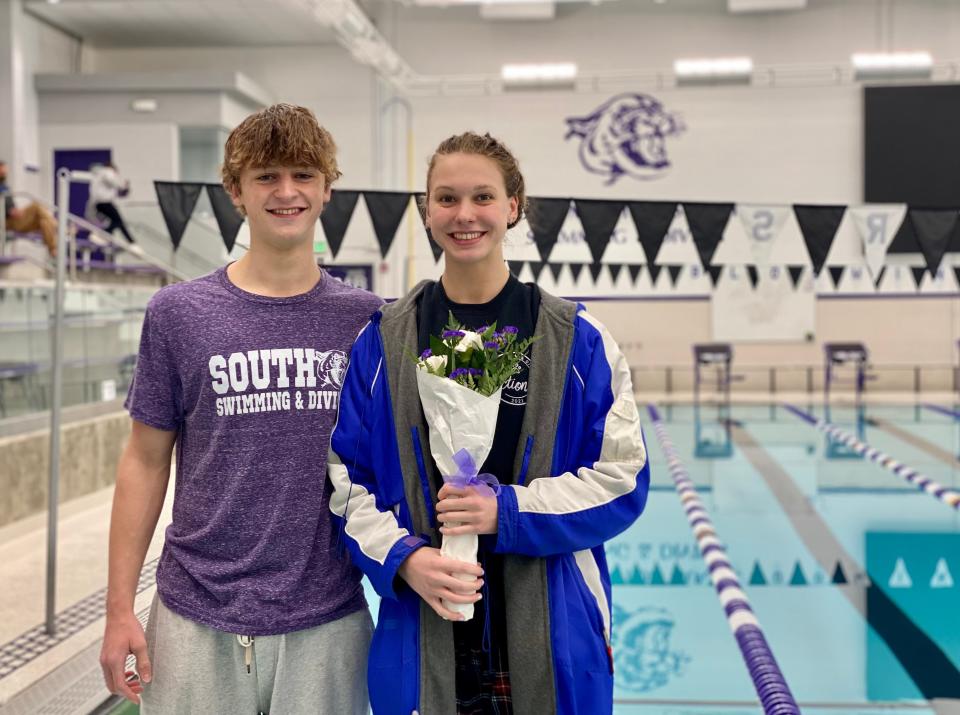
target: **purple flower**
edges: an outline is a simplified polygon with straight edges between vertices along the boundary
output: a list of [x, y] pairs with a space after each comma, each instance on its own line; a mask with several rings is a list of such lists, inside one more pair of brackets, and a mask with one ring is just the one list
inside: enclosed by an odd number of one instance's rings
[[467, 368], [457, 368], [450, 373], [449, 378], [455, 380], [470, 373]]
[[518, 329], [514, 326], [504, 326], [501, 331], [504, 334], [518, 334]]
[[484, 343], [484, 348], [494, 350], [498, 348], [499, 344], [495, 341], [488, 341]]
[[466, 334], [462, 331], [456, 330], [445, 330], [442, 334], [441, 338], [461, 338]]
[[424, 359], [428, 358], [432, 356], [432, 350], [428, 348], [421, 353], [420, 358]]
[[477, 377], [481, 376], [484, 372], [480, 369], [476, 368], [468, 368], [470, 376], [471, 375]]
[[489, 327], [488, 325], [483, 325], [476, 329], [475, 333], [476, 332], [481, 334], [487, 331]]

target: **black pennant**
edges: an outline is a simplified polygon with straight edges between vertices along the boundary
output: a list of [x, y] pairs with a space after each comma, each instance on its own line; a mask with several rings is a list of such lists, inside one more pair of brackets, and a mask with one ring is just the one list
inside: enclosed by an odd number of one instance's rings
[[524, 266], [524, 261], [519, 261], [509, 260], [507, 261], [509, 268], [510, 272], [513, 276], [518, 277], [522, 271]]
[[630, 275], [632, 284], [636, 286], [637, 279], [643, 268], [643, 264], [628, 264], [628, 268]]
[[805, 241], [813, 266], [815, 275], [819, 275], [821, 271], [845, 211], [845, 206], [830, 206], [794, 205], [793, 209]]
[[576, 210], [584, 230], [585, 239], [590, 249], [594, 264], [600, 262], [625, 205], [623, 201], [581, 199], [576, 201]]
[[915, 209], [911, 208], [908, 212], [909, 219], [931, 275], [935, 276], [953, 233], [957, 226], [958, 216], [957, 210]]
[[803, 266], [798, 266], [792, 265], [787, 267], [792, 283], [794, 289], [796, 289], [798, 285], [803, 272]]
[[605, 265], [597, 262], [589, 263], [589, 269], [595, 284], [597, 282], [604, 266]]
[[913, 276], [916, 288], [920, 288], [922, 282], [923, 276], [927, 269], [920, 267], [911, 267], [911, 272]]
[[722, 238], [733, 208], [733, 204], [709, 203], [684, 203], [683, 208], [690, 230], [704, 269], [708, 267]]
[[676, 287], [677, 282], [680, 275], [683, 269], [683, 265], [671, 265], [667, 267], [672, 287]]
[[178, 248], [203, 186], [198, 183], [189, 183], [158, 181], [154, 181], [155, 190], [163, 217], [175, 250]]
[[381, 257], [385, 259], [393, 241], [399, 226], [409, 206], [410, 194], [405, 192], [364, 192], [364, 197], [380, 249]]
[[960, 266], [953, 266], [953, 268], [958, 285], [960, 285]]
[[585, 264], [581, 263], [570, 263], [568, 265], [570, 269], [572, 275], [575, 283], [579, 279], [579, 275], [580, 275]]
[[677, 202], [629, 202], [628, 207], [634, 222], [638, 235], [639, 240], [644, 249], [648, 264], [653, 264], [676, 212]]
[[759, 274], [758, 270], [756, 266], [748, 265], [746, 268], [752, 288], [756, 289], [759, 279]]
[[662, 268], [662, 266], [655, 264], [650, 264], [647, 266], [651, 281], [651, 285], [656, 285], [657, 279]]
[[549, 263], [547, 264], [555, 282], [559, 281], [559, 277], [563, 267], [564, 263]]
[[723, 266], [708, 266], [707, 270], [709, 274], [712, 286], [716, 287], [723, 270]]
[[426, 217], [425, 206], [426, 196], [424, 192], [418, 192], [413, 195], [417, 209], [423, 223], [428, 240], [435, 263], [439, 262], [440, 257], [443, 252], [442, 247], [433, 239], [431, 230], [426, 225]]
[[890, 243], [888, 247], [887, 253], [917, 253], [921, 250], [915, 234], [913, 226], [911, 221], [905, 219], [901, 223], [896, 233]]
[[608, 269], [610, 273], [612, 281], [615, 283], [617, 279], [623, 268], [624, 264], [620, 263], [614, 264], [608, 264]]
[[338, 190], [332, 192], [331, 200], [325, 206], [320, 216], [320, 220], [333, 257], [335, 258], [340, 249], [348, 226], [353, 214], [359, 195], [358, 191], [344, 191]]
[[528, 264], [533, 274], [534, 278], [534, 282], [540, 281], [538, 280], [543, 271], [546, 265], [546, 261], [529, 261]]
[[536, 198], [530, 197], [528, 201], [528, 206], [526, 211], [527, 221], [542, 260], [546, 262], [556, 242], [560, 231], [566, 219], [570, 206], [570, 199], [558, 198]]
[[828, 268], [834, 287], [838, 288], [842, 278], [845, 268], [842, 266], [832, 266]]
[[213, 210], [215, 218], [227, 251], [231, 252], [235, 244], [237, 234], [244, 221], [244, 217], [238, 211], [231, 198], [222, 185], [218, 184], [208, 184], [206, 188], [207, 194]]

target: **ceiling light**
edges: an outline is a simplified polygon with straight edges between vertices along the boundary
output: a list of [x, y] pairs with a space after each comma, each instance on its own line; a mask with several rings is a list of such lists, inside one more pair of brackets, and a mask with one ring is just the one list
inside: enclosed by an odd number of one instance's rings
[[854, 68], [854, 76], [858, 79], [871, 79], [909, 77], [913, 78], [924, 77], [929, 77], [932, 72], [933, 60], [932, 55], [925, 51], [911, 52], [879, 53], [856, 53], [851, 56], [851, 62]]
[[501, 71], [501, 77], [505, 84], [512, 87], [525, 86], [568, 86], [572, 85], [577, 75], [577, 65], [573, 63], [542, 63], [540, 64], [511, 64], [503, 65]]
[[674, 70], [678, 84], [704, 84], [749, 83], [753, 72], [753, 63], [750, 57], [734, 57], [732, 58], [702, 59], [679, 59], [674, 62]]

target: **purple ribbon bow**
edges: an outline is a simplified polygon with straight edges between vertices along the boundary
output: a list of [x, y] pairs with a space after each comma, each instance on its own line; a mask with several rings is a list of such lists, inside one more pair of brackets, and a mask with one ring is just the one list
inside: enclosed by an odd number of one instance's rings
[[445, 476], [444, 482], [458, 488], [474, 487], [482, 496], [498, 496], [501, 490], [500, 484], [496, 477], [489, 473], [478, 473], [478, 469], [473, 459], [467, 450], [462, 449], [453, 455], [453, 459], [459, 470], [456, 474]]

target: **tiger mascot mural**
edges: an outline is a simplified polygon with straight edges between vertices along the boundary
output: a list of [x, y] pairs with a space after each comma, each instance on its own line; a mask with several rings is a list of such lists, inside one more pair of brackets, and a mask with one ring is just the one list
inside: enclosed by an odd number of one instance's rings
[[580, 138], [579, 156], [583, 165], [588, 171], [605, 176], [609, 186], [625, 175], [642, 181], [663, 177], [671, 166], [667, 153], [666, 138], [683, 132], [685, 127], [681, 119], [675, 114], [667, 111], [659, 100], [647, 94], [623, 93], [610, 98], [588, 116], [566, 118], [567, 128], [566, 140], [576, 137]]

